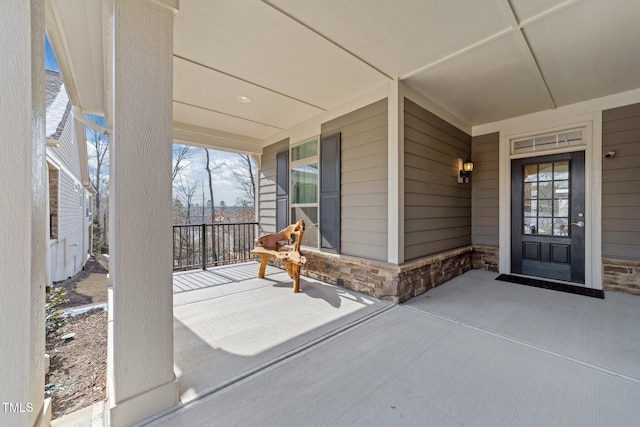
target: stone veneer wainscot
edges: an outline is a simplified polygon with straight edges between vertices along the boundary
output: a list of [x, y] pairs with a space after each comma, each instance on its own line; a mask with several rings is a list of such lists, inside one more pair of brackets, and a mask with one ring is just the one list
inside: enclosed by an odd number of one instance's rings
[[473, 249], [472, 258], [472, 265], [473, 269], [482, 269], [486, 271], [496, 272], [497, 274], [498, 270], [499, 248], [491, 246], [480, 246], [476, 245]]
[[472, 258], [473, 246], [467, 246], [406, 263], [401, 266], [359, 258], [314, 251], [303, 251], [307, 259], [306, 268], [302, 270], [303, 275], [370, 295], [375, 297], [397, 302], [403, 302], [470, 270], [472, 266]]
[[[306, 276], [373, 296], [399, 303], [406, 301], [472, 269], [481, 269], [494, 272], [498, 272], [498, 248], [490, 246], [467, 246], [409, 262], [400, 266], [386, 263], [348, 256], [307, 250], [303, 252], [307, 259], [307, 263], [301, 274]], [[640, 295], [640, 261], [603, 258], [603, 290]]]
[[627, 260], [607, 258], [602, 258], [603, 268], [603, 289], [606, 291], [617, 291], [636, 295], [640, 295], [640, 261], [636, 260]]

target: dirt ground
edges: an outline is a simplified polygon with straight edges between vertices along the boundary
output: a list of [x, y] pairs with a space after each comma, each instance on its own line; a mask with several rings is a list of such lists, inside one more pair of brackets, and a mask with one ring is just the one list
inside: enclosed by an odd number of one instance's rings
[[[47, 337], [46, 349], [50, 357], [50, 370], [45, 379], [45, 395], [52, 398], [53, 415], [54, 419], [83, 408], [106, 398], [107, 315], [106, 309], [95, 309], [83, 314], [68, 318], [66, 325]], [[72, 278], [55, 284], [54, 287], [64, 287], [67, 291], [67, 302], [60, 307], [64, 310], [85, 305], [107, 302], [107, 284], [108, 258], [101, 256], [94, 256], [87, 262], [85, 269]]]
[[67, 302], [60, 307], [64, 309], [67, 308], [100, 303], [107, 302], [107, 286], [108, 258], [102, 255], [93, 255], [87, 262], [84, 269], [75, 276], [64, 281], [55, 283], [54, 287], [63, 287], [67, 292], [66, 296]]

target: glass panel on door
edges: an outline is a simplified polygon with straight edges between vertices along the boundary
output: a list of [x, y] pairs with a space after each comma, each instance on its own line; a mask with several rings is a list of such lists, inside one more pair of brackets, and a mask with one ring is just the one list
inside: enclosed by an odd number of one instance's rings
[[523, 232], [526, 235], [569, 236], [569, 200], [570, 196], [569, 177], [569, 161], [559, 161], [557, 162], [525, 165], [523, 173]]

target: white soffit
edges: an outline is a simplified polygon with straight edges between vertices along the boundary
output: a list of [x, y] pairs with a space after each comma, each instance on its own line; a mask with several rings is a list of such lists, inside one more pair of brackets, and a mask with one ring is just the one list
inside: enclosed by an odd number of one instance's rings
[[[281, 129], [286, 129], [314, 115], [320, 114], [323, 110], [282, 95], [264, 88], [179, 58], [174, 58], [174, 102], [178, 102], [225, 114], [233, 117], [246, 119], [252, 122], [267, 125]], [[237, 96], [245, 96], [251, 99], [249, 103], [242, 103], [237, 101]]]
[[484, 45], [430, 67], [408, 78], [404, 81], [413, 88], [426, 94], [435, 102], [472, 125], [480, 124], [551, 108], [553, 105], [535, 65], [520, 42], [515, 32], [511, 32]]
[[281, 129], [253, 122], [212, 111], [179, 103], [174, 101], [173, 106], [174, 122], [180, 122], [195, 126], [204, 127], [238, 135], [239, 139], [241, 135], [262, 140], [276, 133], [281, 131]]
[[82, 108], [83, 112], [104, 115], [104, 74], [102, 32], [103, 27], [102, 18], [102, 0], [48, 0], [51, 7], [47, 9], [47, 25], [54, 50], [66, 83], [73, 86], [75, 90], [70, 92], [77, 94], [78, 99], [73, 99], [74, 104]]
[[518, 20], [521, 23], [539, 16], [543, 16], [550, 11], [565, 7], [582, 0], [509, 0], [509, 1]]
[[[174, 110], [176, 122], [217, 130], [242, 137], [267, 139], [284, 130], [338, 107], [397, 78], [470, 125], [478, 125], [547, 109], [575, 103], [640, 87], [640, 58], [638, 54], [640, 0], [400, 0], [394, 1], [348, 0], [184, 0], [174, 20]], [[48, 29], [73, 101], [86, 112], [104, 114], [104, 92], [102, 0], [46, 0]], [[252, 98], [248, 105], [236, 102], [238, 95]]]
[[[341, 104], [386, 82], [388, 78], [312, 31], [260, 1], [192, 0], [181, 3], [181, 8], [175, 19], [174, 50], [175, 55], [237, 78], [259, 87], [267, 88], [273, 92], [325, 110]], [[200, 80], [201, 85], [217, 85], [216, 81]], [[176, 100], [182, 97], [181, 88], [175, 91]], [[246, 94], [238, 92], [235, 96]]]
[[285, 11], [293, 17], [391, 76], [403, 76], [486, 38], [510, 28], [508, 16], [500, 0], [485, 1], [471, 0], [439, 1], [411, 0], [391, 1], [349, 0], [262, 0]]
[[558, 106], [570, 104], [625, 91], [640, 87], [640, 26], [638, 22], [640, 15], [640, 0], [601, 1], [595, 0], [584, 0], [551, 16], [525, 27], [524, 32], [539, 63], [548, 85]]

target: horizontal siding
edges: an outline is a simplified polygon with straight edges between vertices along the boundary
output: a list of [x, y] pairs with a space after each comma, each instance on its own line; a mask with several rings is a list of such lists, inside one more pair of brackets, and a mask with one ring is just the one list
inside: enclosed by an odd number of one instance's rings
[[342, 190], [347, 194], [370, 194], [379, 196], [378, 192], [381, 187], [387, 185], [387, 179], [373, 179], [366, 182], [355, 182], [346, 184], [341, 186]]
[[47, 150], [51, 150], [67, 170], [70, 171], [79, 181], [81, 176], [80, 163], [79, 148], [76, 143], [75, 132], [75, 120], [69, 117], [59, 139], [57, 147], [48, 147]]
[[58, 233], [56, 242], [52, 244], [51, 253], [51, 281], [60, 281], [72, 276], [79, 272], [84, 262], [85, 254], [83, 253], [85, 245], [83, 241], [85, 224], [84, 197], [84, 191], [78, 180], [71, 176], [65, 170], [60, 170], [59, 175], [58, 198]]
[[[612, 208], [622, 208], [635, 207], [640, 206], [640, 194], [631, 195], [609, 194], [603, 194], [603, 208], [611, 207]], [[619, 215], [625, 215], [625, 209], [617, 209], [620, 211]]]
[[276, 202], [275, 198], [276, 192], [276, 153], [289, 149], [289, 139], [285, 139], [274, 144], [270, 145], [264, 149], [261, 160], [261, 166], [259, 174], [258, 212], [259, 218], [259, 234], [272, 233], [276, 232]]
[[359, 221], [359, 218], [366, 216], [371, 219], [376, 219], [384, 221], [387, 221], [388, 210], [386, 206], [364, 206], [364, 202], [362, 206], [355, 206], [350, 202], [350, 206], [342, 207], [342, 220], [343, 224], [347, 219], [355, 219], [355, 221]]
[[474, 245], [493, 246], [497, 247], [499, 243], [499, 133], [486, 134], [488, 135], [477, 136], [472, 139], [472, 158], [474, 162], [474, 170], [472, 174], [472, 241]]
[[82, 244], [82, 239], [77, 236], [81, 236], [84, 223], [83, 200], [83, 192], [79, 182], [75, 180], [65, 172], [61, 170], [60, 175], [59, 195], [58, 216], [58, 235], [59, 239], [66, 239], [70, 240], [72, 244], [75, 243]]
[[[359, 257], [375, 260], [380, 260], [382, 261], [387, 259], [387, 248], [377, 245], [373, 245], [366, 243], [361, 243], [364, 239], [360, 240], [356, 234], [350, 237], [350, 239], [359, 240], [359, 241], [344, 240], [344, 236], [341, 240], [341, 252], [345, 254], [367, 254], [367, 256], [361, 256]], [[384, 233], [371, 234], [367, 236], [371, 239], [378, 237], [378, 241], [380, 241], [387, 238], [386, 232]]]
[[414, 231], [413, 235], [423, 231], [429, 231], [442, 230], [454, 228], [467, 228], [471, 226], [471, 218], [462, 216], [460, 217], [442, 218], [430, 218], [427, 222], [423, 219], [407, 219], [405, 222], [405, 227]]
[[388, 150], [387, 101], [384, 99], [323, 124], [321, 130], [323, 137], [341, 132], [341, 253], [369, 259], [386, 261], [388, 239], [387, 228], [388, 208], [387, 210]]
[[404, 132], [404, 194], [405, 260], [410, 260], [471, 244], [471, 186], [457, 183], [457, 159], [467, 157], [471, 149], [471, 137], [459, 129], [436, 116], [409, 100], [405, 99]]
[[46, 147], [47, 153], [60, 165], [58, 181], [57, 240], [50, 242], [50, 279], [55, 282], [67, 279], [80, 271], [84, 264], [88, 242], [88, 233], [85, 212], [85, 191], [82, 185], [80, 155], [78, 143], [76, 139], [76, 121], [69, 115], [55, 147]]
[[632, 259], [640, 259], [640, 178], [640, 110], [640, 103], [609, 110], [603, 111], [603, 154], [612, 150], [616, 152], [616, 156], [611, 159], [603, 159], [602, 170], [602, 257]]

